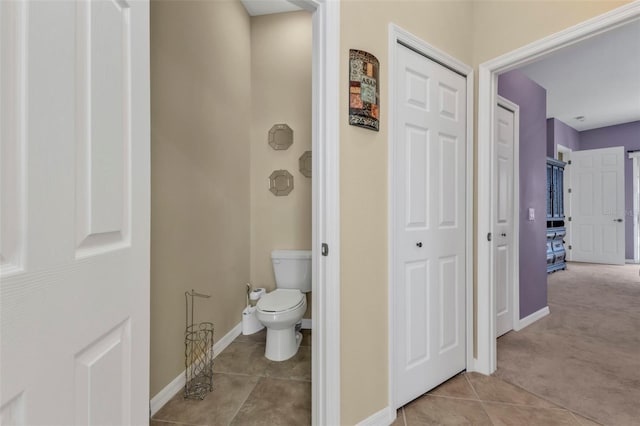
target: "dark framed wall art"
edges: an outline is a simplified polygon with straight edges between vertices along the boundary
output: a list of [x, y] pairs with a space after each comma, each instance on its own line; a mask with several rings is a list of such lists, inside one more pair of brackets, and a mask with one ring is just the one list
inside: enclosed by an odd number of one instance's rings
[[364, 51], [351, 49], [349, 61], [350, 84], [349, 91], [349, 124], [366, 128], [377, 131], [379, 130], [379, 62], [376, 57], [369, 53]]

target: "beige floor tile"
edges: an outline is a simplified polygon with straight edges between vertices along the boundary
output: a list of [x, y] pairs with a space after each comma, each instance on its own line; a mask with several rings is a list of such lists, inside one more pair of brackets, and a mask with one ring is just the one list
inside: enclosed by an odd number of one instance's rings
[[578, 423], [582, 426], [602, 426], [601, 424], [597, 422], [584, 417], [579, 415], [575, 413], [572, 413], [574, 417], [578, 420]]
[[293, 357], [288, 360], [278, 362], [270, 361], [264, 372], [265, 376], [284, 379], [299, 380], [311, 381], [311, 347], [307, 346], [300, 346], [297, 353]]
[[243, 374], [250, 375], [259, 376], [263, 374], [270, 361], [264, 357], [265, 345], [252, 342], [233, 342], [220, 354], [214, 360], [214, 372]]
[[265, 344], [266, 340], [266, 328], [265, 328], [260, 331], [256, 333], [249, 335], [245, 335], [241, 334], [233, 341], [236, 342], [249, 342], [256, 343]]
[[166, 421], [150, 419], [149, 422], [149, 426], [193, 426], [186, 423], [164, 422]]
[[578, 422], [569, 411], [557, 408], [548, 408], [521, 406], [506, 404], [484, 402], [483, 405], [495, 426], [538, 426], [542, 425], [547, 426], [580, 426]]
[[181, 423], [170, 422], [160, 421], [152, 419], [150, 419], [149, 426], [181, 426], [185, 425]]
[[477, 394], [481, 401], [485, 401], [500, 402], [538, 407], [551, 408], [557, 408], [557, 406], [526, 391], [518, 387], [493, 376], [487, 376], [477, 373], [468, 373], [467, 376], [473, 388]]
[[429, 393], [433, 395], [477, 400], [478, 399], [476, 395], [464, 374], [459, 374], [431, 391]]
[[404, 407], [407, 426], [430, 425], [476, 425], [480, 426], [484, 425], [491, 426], [491, 422], [479, 401], [456, 399], [429, 395], [425, 395]]
[[311, 424], [311, 382], [283, 380], [264, 377], [260, 380], [243, 405], [231, 424], [237, 426], [290, 426], [302, 426]]
[[[185, 400], [180, 392], [171, 399], [152, 419], [156, 420], [183, 423], [193, 425], [228, 425], [231, 420], [255, 387], [260, 378], [247, 376], [228, 374], [214, 374], [214, 389], [202, 400]], [[161, 423], [157, 426], [167, 426]]]

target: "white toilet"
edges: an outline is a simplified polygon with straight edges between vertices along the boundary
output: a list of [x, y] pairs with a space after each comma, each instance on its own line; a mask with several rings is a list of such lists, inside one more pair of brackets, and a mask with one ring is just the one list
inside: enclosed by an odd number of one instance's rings
[[265, 357], [274, 361], [284, 361], [294, 356], [297, 352], [303, 336], [295, 330], [296, 323], [300, 322], [307, 308], [306, 293], [311, 292], [311, 250], [273, 250], [271, 255], [277, 289], [260, 298], [257, 304], [257, 318], [267, 329]]

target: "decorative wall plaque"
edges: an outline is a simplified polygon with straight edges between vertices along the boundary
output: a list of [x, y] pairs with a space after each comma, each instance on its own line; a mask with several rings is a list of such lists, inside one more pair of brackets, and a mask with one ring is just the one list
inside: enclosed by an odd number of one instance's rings
[[349, 124], [379, 131], [379, 62], [376, 57], [365, 51], [350, 49], [349, 70], [350, 74], [349, 78], [350, 82], [349, 93]]
[[286, 170], [275, 170], [269, 177], [270, 184], [269, 189], [274, 195], [279, 196], [286, 196], [292, 191], [294, 186], [293, 181], [293, 176]]
[[305, 151], [299, 159], [299, 172], [306, 177], [310, 178], [312, 175], [312, 155], [311, 151]]
[[275, 150], [286, 150], [292, 145], [293, 141], [293, 130], [286, 124], [276, 124], [270, 129], [269, 134], [269, 138], [268, 142], [271, 147]]

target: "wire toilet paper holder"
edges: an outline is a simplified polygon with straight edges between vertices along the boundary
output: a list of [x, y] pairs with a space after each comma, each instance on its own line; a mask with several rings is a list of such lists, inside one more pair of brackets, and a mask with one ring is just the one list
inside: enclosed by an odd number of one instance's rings
[[213, 323], [209, 322], [194, 323], [194, 298], [209, 298], [212, 296], [199, 293], [192, 289], [191, 292], [185, 292], [185, 314], [186, 318], [185, 325], [185, 376], [184, 399], [204, 399], [207, 392], [213, 391], [213, 336], [214, 330]]

